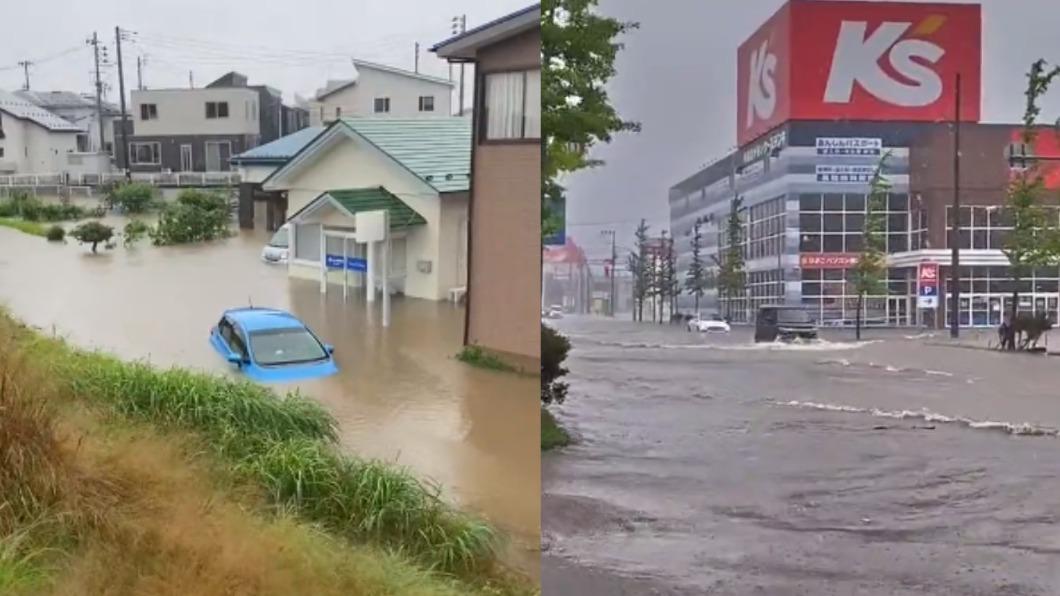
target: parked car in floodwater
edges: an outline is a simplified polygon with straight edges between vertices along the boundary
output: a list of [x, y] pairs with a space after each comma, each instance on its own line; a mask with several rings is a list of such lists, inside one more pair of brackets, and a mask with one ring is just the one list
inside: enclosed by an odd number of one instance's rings
[[760, 307], [757, 312], [755, 324], [755, 342], [771, 342], [779, 339], [783, 341], [791, 341], [796, 339], [809, 340], [816, 340], [818, 336], [817, 326], [807, 310], [798, 306], [776, 305], [766, 305]]
[[333, 358], [333, 347], [321, 342], [309, 328], [292, 314], [278, 309], [247, 307], [226, 310], [218, 323], [210, 332], [210, 343], [217, 352], [250, 379], [265, 382], [287, 382], [324, 377], [337, 373], [338, 369]]
[[261, 256], [262, 260], [268, 263], [287, 264], [289, 253], [289, 225], [285, 224], [277, 230], [268, 243], [263, 249]]

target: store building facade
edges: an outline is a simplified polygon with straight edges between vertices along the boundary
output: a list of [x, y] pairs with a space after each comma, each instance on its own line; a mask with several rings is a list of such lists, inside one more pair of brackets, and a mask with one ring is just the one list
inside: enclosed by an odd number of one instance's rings
[[[978, 5], [827, 2], [790, 2], [740, 48], [739, 149], [672, 186], [669, 192], [671, 231], [677, 243], [679, 269], [683, 277], [690, 263], [692, 228], [699, 221], [704, 238], [703, 257], [715, 270], [728, 251], [727, 224], [735, 197], [741, 197], [742, 246], [746, 276], [744, 291], [732, 296], [712, 292], [699, 310], [717, 310], [737, 321], [750, 321], [757, 307], [770, 302], [804, 306], [824, 325], [852, 325], [857, 312], [851, 273], [862, 250], [867, 197], [871, 176], [886, 155], [882, 171], [890, 185], [884, 219], [888, 269], [885, 292], [866, 298], [862, 318], [868, 325], [943, 327], [949, 319], [950, 229], [956, 219], [961, 243], [960, 298], [956, 317], [962, 326], [997, 326], [1017, 285], [1021, 310], [1046, 312], [1056, 321], [1059, 300], [1057, 267], [1044, 268], [1018, 282], [1012, 281], [1002, 247], [1012, 222], [1004, 206], [1011, 173], [1005, 156], [1008, 145], [1018, 139], [1019, 126], [979, 123], [980, 14]], [[891, 97], [879, 84], [880, 78], [842, 72], [845, 31], [853, 26], [870, 38], [881, 30], [886, 21], [892, 25], [933, 24], [913, 29], [919, 40], [941, 50], [925, 77], [937, 88], [931, 97]], [[960, 209], [955, 218], [951, 207], [954, 196], [955, 116], [961, 121]], [[802, 62], [824, 57], [826, 78], [788, 76]], [[1034, 150], [1039, 155], [1060, 155], [1055, 131], [1044, 129]], [[813, 20], [817, 34], [831, 30], [835, 36], [798, 42], [801, 20]], [[1060, 171], [1046, 172], [1052, 203], [1060, 186]], [[844, 98], [836, 96], [845, 79], [853, 91]], [[754, 67], [769, 58], [776, 67], [766, 72]], [[692, 297], [682, 296], [680, 307], [691, 310]], [[900, 36], [885, 54], [905, 43]], [[960, 108], [955, 87], [962, 80]]]

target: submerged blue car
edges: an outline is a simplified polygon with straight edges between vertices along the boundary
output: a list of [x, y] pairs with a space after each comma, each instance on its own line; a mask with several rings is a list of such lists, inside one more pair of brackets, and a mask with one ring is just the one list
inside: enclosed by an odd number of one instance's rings
[[327, 376], [339, 372], [333, 358], [333, 347], [321, 342], [299, 319], [287, 312], [275, 309], [247, 307], [226, 310], [216, 326], [211, 329], [210, 342], [214, 349], [248, 377], [260, 382], [281, 382], [305, 380]]

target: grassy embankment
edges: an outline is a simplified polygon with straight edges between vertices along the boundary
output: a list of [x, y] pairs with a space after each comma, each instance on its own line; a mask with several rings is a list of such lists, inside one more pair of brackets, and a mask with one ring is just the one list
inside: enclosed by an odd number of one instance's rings
[[571, 443], [571, 438], [565, 429], [561, 427], [550, 412], [542, 405], [541, 412], [541, 450], [546, 451], [555, 448], [566, 446]]
[[12, 228], [27, 234], [43, 237], [47, 235], [48, 227], [40, 223], [14, 218], [4, 217], [0, 217], [0, 226]]
[[497, 538], [489, 526], [442, 503], [437, 492], [399, 468], [340, 455], [335, 446], [336, 422], [314, 402], [293, 394], [281, 400], [265, 387], [179, 369], [161, 371], [141, 363], [127, 363], [102, 354], [82, 351], [27, 329], [0, 313], [0, 531], [0, 594], [531, 594], [537, 589], [502, 570], [495, 560]]

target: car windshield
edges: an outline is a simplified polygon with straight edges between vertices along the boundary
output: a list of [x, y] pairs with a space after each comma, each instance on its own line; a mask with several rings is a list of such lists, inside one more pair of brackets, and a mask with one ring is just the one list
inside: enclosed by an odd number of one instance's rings
[[323, 347], [305, 328], [287, 328], [285, 329], [275, 329], [252, 332], [249, 337], [251, 350], [256, 362], [262, 365], [276, 365], [306, 362], [326, 359], [327, 355]]
[[800, 309], [778, 309], [778, 321], [782, 323], [799, 323], [799, 324], [811, 322], [809, 314], [807, 311]]
[[269, 246], [281, 248], [288, 248], [289, 244], [288, 232], [288, 228], [280, 228], [273, 236], [269, 242]]

